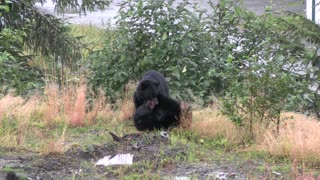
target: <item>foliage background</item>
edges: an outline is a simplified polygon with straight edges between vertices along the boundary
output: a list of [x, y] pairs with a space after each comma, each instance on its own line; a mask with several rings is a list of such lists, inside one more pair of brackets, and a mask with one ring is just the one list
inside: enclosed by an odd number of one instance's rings
[[[296, 111], [310, 111], [314, 113], [319, 113], [318, 97], [319, 89], [311, 91], [309, 85], [319, 86], [319, 67], [312, 62], [318, 56], [315, 52], [318, 43], [314, 33], [308, 31], [312, 29], [319, 33], [319, 27], [303, 17], [296, 14], [273, 15], [270, 8], [265, 14], [258, 16], [231, 1], [222, 1], [218, 4], [210, 4], [209, 14], [204, 9], [199, 9], [186, 1], [179, 4], [172, 1], [129, 1], [123, 5], [117, 18], [117, 27], [113, 30], [114, 34], [106, 40], [104, 48], [94, 53], [89, 64], [91, 75], [89, 81], [95, 91], [101, 87], [113, 98], [117, 98], [121, 95], [123, 87], [131, 80], [137, 81], [146, 70], [153, 69], [157, 70], [165, 75], [168, 79], [172, 96], [178, 99], [192, 102], [199, 98], [202, 105], [206, 105], [212, 101], [211, 95], [217, 95], [223, 103], [223, 113], [230, 116], [236, 124], [247, 126], [251, 132], [254, 123], [261, 123], [268, 127], [271, 123], [280, 124], [280, 113], [285, 110]], [[298, 24], [304, 22], [311, 28], [306, 29]]]

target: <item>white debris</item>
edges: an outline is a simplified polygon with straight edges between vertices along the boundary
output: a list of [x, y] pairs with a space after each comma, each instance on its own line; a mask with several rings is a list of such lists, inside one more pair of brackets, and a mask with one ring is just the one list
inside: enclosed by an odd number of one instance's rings
[[281, 176], [281, 173], [275, 171], [271, 172], [277, 176]]
[[133, 155], [129, 154], [118, 154], [112, 158], [110, 157], [112, 156], [106, 156], [103, 158], [98, 160], [98, 162], [94, 165], [98, 166], [96, 165], [102, 165], [106, 166], [113, 165], [131, 165], [133, 161]]
[[177, 176], [173, 179], [176, 180], [190, 180], [190, 178], [185, 176]]
[[165, 138], [169, 138], [169, 134], [165, 131], [161, 131], [160, 134], [160, 135]]
[[226, 180], [227, 178], [226, 179], [226, 174], [222, 172], [220, 172], [216, 174], [215, 180]]

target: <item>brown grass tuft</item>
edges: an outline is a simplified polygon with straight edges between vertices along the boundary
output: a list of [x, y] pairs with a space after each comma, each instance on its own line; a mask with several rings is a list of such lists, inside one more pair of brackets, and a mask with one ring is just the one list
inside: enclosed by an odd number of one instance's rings
[[64, 151], [65, 137], [65, 133], [67, 128], [65, 127], [62, 132], [61, 136], [56, 140], [54, 139], [48, 140], [42, 148], [41, 151], [44, 154], [62, 154]]
[[131, 119], [133, 117], [134, 109], [134, 104], [132, 98], [125, 98], [122, 102], [120, 106], [119, 120], [122, 121]]
[[190, 129], [192, 122], [193, 115], [192, 114], [192, 109], [187, 103], [183, 102], [182, 102], [180, 106], [181, 106], [181, 113], [179, 123], [179, 127], [183, 129]]
[[31, 97], [27, 100], [25, 100], [20, 97], [14, 97], [10, 95], [7, 95], [0, 100], [1, 113], [0, 116], [0, 121], [6, 121], [0, 128], [2, 128], [2, 133], [0, 139], [1, 142], [8, 147], [12, 147], [21, 146], [25, 141], [28, 131], [30, 130], [31, 118], [36, 112], [39, 100], [36, 96]]
[[120, 109], [120, 111], [118, 115], [119, 120], [122, 121], [128, 120], [132, 118], [134, 113], [135, 109], [133, 101], [133, 95], [137, 85], [138, 84], [134, 82], [130, 82], [128, 83], [127, 83], [124, 90], [125, 92], [125, 97], [122, 102], [121, 100], [119, 107]]
[[97, 118], [100, 122], [106, 120], [105, 123], [112, 123], [112, 119], [118, 123], [115, 117], [116, 113], [112, 110], [111, 105], [107, 103], [102, 91], [98, 97], [91, 100], [94, 102], [89, 112], [85, 112], [88, 109], [86, 95], [87, 90], [86, 85], [71, 85], [62, 90], [55, 85], [51, 84], [46, 86], [44, 95], [31, 96], [26, 100], [19, 96], [6, 95], [6, 96], [0, 98], [0, 147], [28, 147], [28, 143], [32, 143], [34, 148], [35, 147], [33, 143], [40, 144], [47, 144], [42, 148], [47, 149], [43, 151], [53, 151], [57, 152], [62, 149], [63, 139], [55, 140], [58, 138], [53, 138], [52, 134], [58, 126], [54, 126], [58, 123], [60, 125], [66, 123], [75, 126], [81, 126], [85, 124], [91, 125], [97, 123]]
[[57, 85], [53, 84], [50, 84], [46, 86], [45, 91], [45, 99], [46, 97], [45, 107], [46, 109], [44, 113], [45, 113], [44, 120], [45, 120], [47, 124], [51, 124], [54, 122], [56, 118], [59, 114], [61, 104], [60, 99], [60, 95], [59, 90]]
[[281, 117], [285, 119], [281, 125], [279, 134], [276, 133], [275, 129], [268, 129], [262, 137], [260, 145], [268, 152], [273, 155], [278, 156], [290, 157], [292, 160], [318, 162], [320, 161], [320, 126], [319, 121], [315, 118], [307, 117], [304, 115], [296, 113], [283, 113]]
[[33, 96], [26, 100], [25, 103], [18, 107], [16, 107], [15, 116], [18, 120], [17, 129], [17, 145], [25, 144], [24, 143], [25, 139], [31, 128], [30, 127], [32, 123], [31, 120], [32, 118], [38, 110], [38, 108], [40, 101], [38, 97], [37, 96]]
[[91, 125], [97, 123], [99, 119], [102, 119], [109, 120], [113, 118], [115, 113], [114, 112], [110, 106], [110, 104], [107, 104], [106, 98], [103, 91], [101, 90], [98, 95], [94, 100], [93, 106], [91, 110], [89, 112], [88, 111], [86, 116], [87, 122], [87, 124]]
[[15, 97], [10, 94], [7, 95], [0, 99], [0, 120], [6, 116], [9, 116], [15, 113], [16, 107], [22, 105], [24, 103], [24, 99], [20, 97]]
[[74, 106], [72, 111], [69, 115], [68, 113], [69, 123], [73, 126], [80, 126], [84, 125], [85, 121], [86, 111], [86, 87], [85, 85], [81, 85], [76, 92], [76, 97], [77, 97], [74, 103]]
[[244, 131], [236, 126], [235, 124], [226, 117], [222, 115], [220, 115], [218, 110], [211, 109], [209, 108], [193, 111], [193, 119], [194, 119], [191, 126], [191, 129], [201, 136], [214, 139], [215, 138], [225, 138], [231, 143], [237, 144], [241, 142], [242, 142], [242, 138], [244, 134]]

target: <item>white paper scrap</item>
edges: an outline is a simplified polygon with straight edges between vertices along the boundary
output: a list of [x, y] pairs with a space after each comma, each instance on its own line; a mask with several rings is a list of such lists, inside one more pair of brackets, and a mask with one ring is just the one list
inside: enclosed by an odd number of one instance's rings
[[96, 165], [102, 165], [106, 166], [113, 165], [124, 165], [126, 164], [131, 165], [133, 161], [133, 155], [129, 154], [117, 154], [117, 155], [110, 159], [111, 156], [106, 156], [103, 158], [98, 160], [98, 162], [94, 165], [98, 166]]

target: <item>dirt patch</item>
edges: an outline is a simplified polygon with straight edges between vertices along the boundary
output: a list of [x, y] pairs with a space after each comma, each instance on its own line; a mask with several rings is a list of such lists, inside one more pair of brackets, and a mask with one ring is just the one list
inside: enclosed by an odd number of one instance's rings
[[[154, 132], [155, 133], [138, 133], [126, 135], [123, 137], [115, 137], [115, 141], [109, 142], [103, 145], [94, 145], [83, 147], [74, 145], [63, 154], [41, 155], [29, 152], [24, 152], [23, 155], [6, 155], [0, 156], [0, 179], [5, 179], [8, 174], [22, 178], [27, 178], [40, 180], [43, 179], [47, 180], [54, 179], [120, 179], [131, 174], [141, 175], [147, 171], [151, 174], [156, 174], [160, 178], [164, 177], [181, 179], [185, 178], [210, 179], [245, 179], [249, 177], [258, 178], [264, 177], [283, 178], [283, 173], [273, 174], [272, 171], [263, 171], [256, 169], [261, 166], [261, 162], [257, 161], [251, 161], [235, 158], [229, 159], [227, 155], [216, 154], [213, 150], [209, 156], [219, 156], [218, 160], [209, 159], [197, 161], [197, 163], [188, 163], [187, 159], [190, 154], [190, 150], [188, 145], [177, 142], [173, 143], [170, 139]], [[108, 167], [100, 166], [95, 166], [97, 160], [108, 155], [114, 156], [120, 153], [128, 153], [133, 154], [133, 165], [125, 166], [112, 166]]]
[[134, 155], [133, 163], [139, 163], [137, 162], [153, 159], [160, 159], [161, 151], [169, 156], [174, 156], [174, 154], [184, 151], [183, 149], [166, 149], [170, 142], [169, 139], [153, 133], [145, 134], [140, 134], [129, 134], [122, 137], [120, 142], [115, 141], [113, 142], [109, 142], [103, 145], [94, 145], [83, 147], [75, 145], [70, 148], [63, 154], [57, 154], [41, 155], [29, 152], [25, 152], [17, 156], [13, 155], [6, 155], [0, 156], [0, 169], [2, 169], [0, 176], [0, 179], [5, 177], [8, 172], [15, 172], [20, 177], [27, 177], [33, 179], [67, 179], [71, 177], [79, 177], [86, 178], [84, 177], [96, 178], [98, 179], [107, 176], [110, 178], [116, 178], [116, 176], [112, 176], [112, 174], [105, 171], [106, 167], [95, 167], [94, 165], [97, 161], [99, 159], [105, 156], [109, 155], [113, 156], [120, 153], [130, 153]]

